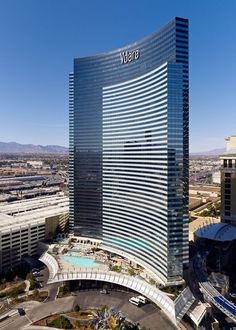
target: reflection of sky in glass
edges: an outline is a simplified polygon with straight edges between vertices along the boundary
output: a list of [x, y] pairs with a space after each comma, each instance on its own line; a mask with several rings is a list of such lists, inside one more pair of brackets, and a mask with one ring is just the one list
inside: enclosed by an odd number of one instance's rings
[[149, 244], [145, 243], [147, 242], [142, 239], [138, 238], [124, 238], [126, 239], [118, 238], [110, 238], [112, 239], [107, 239], [106, 238], [105, 243], [109, 244], [109, 243], [111, 244], [124, 246], [130, 248], [134, 248], [132, 247], [139, 248], [147, 249], [149, 248]]

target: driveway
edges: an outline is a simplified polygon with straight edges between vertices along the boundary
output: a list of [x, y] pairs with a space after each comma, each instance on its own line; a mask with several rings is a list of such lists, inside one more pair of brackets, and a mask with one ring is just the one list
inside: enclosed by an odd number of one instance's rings
[[116, 291], [112, 291], [108, 294], [100, 294], [99, 291], [80, 291], [75, 298], [75, 302], [81, 307], [99, 307], [102, 305], [106, 305], [109, 307], [114, 307], [130, 320], [136, 323], [140, 323], [140, 325], [144, 326], [148, 329], [155, 330], [161, 330], [159, 329], [169, 330], [176, 329], [173, 325], [168, 319], [163, 312], [155, 307], [150, 303], [147, 304], [141, 307], [138, 307], [129, 303], [128, 299], [136, 294], [132, 293], [122, 292]]
[[55, 301], [34, 304], [22, 305], [26, 311], [26, 315], [22, 316], [16, 315], [13, 317], [4, 321], [0, 322], [0, 329], [2, 330], [29, 329], [31, 322], [34, 322], [51, 314], [66, 312], [71, 310], [75, 304], [79, 304], [80, 307], [99, 307], [102, 305], [106, 305], [109, 307], [114, 307], [130, 320], [133, 322], [137, 322], [149, 329], [154, 330], [158, 330], [162, 329], [167, 330], [171, 330], [176, 329], [164, 314], [150, 303], [141, 307], [137, 307], [129, 303], [128, 299], [135, 294], [131, 293], [113, 291], [108, 294], [100, 294], [99, 291], [82, 291], [80, 292], [76, 292], [76, 295], [58, 299]]

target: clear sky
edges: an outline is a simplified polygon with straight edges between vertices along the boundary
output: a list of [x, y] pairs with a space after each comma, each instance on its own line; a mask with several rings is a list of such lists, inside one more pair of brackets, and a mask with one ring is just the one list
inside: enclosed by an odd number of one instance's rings
[[230, 0], [0, 0], [0, 141], [15, 141], [21, 143], [68, 145], [68, 73], [72, 70], [73, 58], [115, 49], [140, 39], [153, 32], [175, 16], [188, 18], [190, 23], [190, 151], [204, 151], [224, 146], [224, 138], [236, 133], [236, 0]]

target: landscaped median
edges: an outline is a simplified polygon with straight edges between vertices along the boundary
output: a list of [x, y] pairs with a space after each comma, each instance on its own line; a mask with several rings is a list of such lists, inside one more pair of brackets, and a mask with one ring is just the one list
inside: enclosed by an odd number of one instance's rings
[[47, 299], [48, 295], [48, 292], [46, 291], [40, 291], [37, 289], [33, 290], [35, 291], [29, 293], [29, 294], [15, 298], [12, 302], [13, 303], [19, 303], [27, 301], [34, 301], [43, 302]]
[[92, 330], [100, 328], [103, 329], [118, 329], [122, 328], [135, 330], [139, 328], [133, 324], [129, 321], [119, 312], [112, 308], [109, 309], [106, 305], [103, 305], [99, 308], [85, 308], [81, 309], [78, 305], [73, 306], [73, 310], [65, 313], [51, 315], [33, 323], [33, 325], [41, 326], [45, 327], [52, 327], [62, 329]]
[[26, 287], [26, 283], [25, 285], [24, 281], [19, 281], [15, 283], [8, 283], [6, 287], [0, 291], [0, 298], [8, 297], [9, 298], [13, 298], [18, 296], [19, 294], [24, 293]]
[[2, 300], [0, 303], [0, 314], [2, 314], [17, 304], [20, 303], [28, 301], [33, 301], [44, 302], [48, 296], [48, 292], [46, 291], [41, 291], [37, 289], [34, 290], [29, 292], [25, 293], [26, 286], [25, 282], [21, 280], [18, 281], [14, 283], [5, 283], [7, 284], [1, 287], [5, 289], [0, 290], [0, 298], [2, 298]]

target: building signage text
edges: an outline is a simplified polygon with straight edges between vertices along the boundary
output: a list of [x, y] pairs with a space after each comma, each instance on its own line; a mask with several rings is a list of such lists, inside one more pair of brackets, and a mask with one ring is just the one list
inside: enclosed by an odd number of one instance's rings
[[139, 50], [135, 50], [130, 52], [128, 51], [127, 51], [120, 53], [121, 63], [121, 64], [125, 64], [136, 60], [139, 59], [140, 55], [140, 51]]

